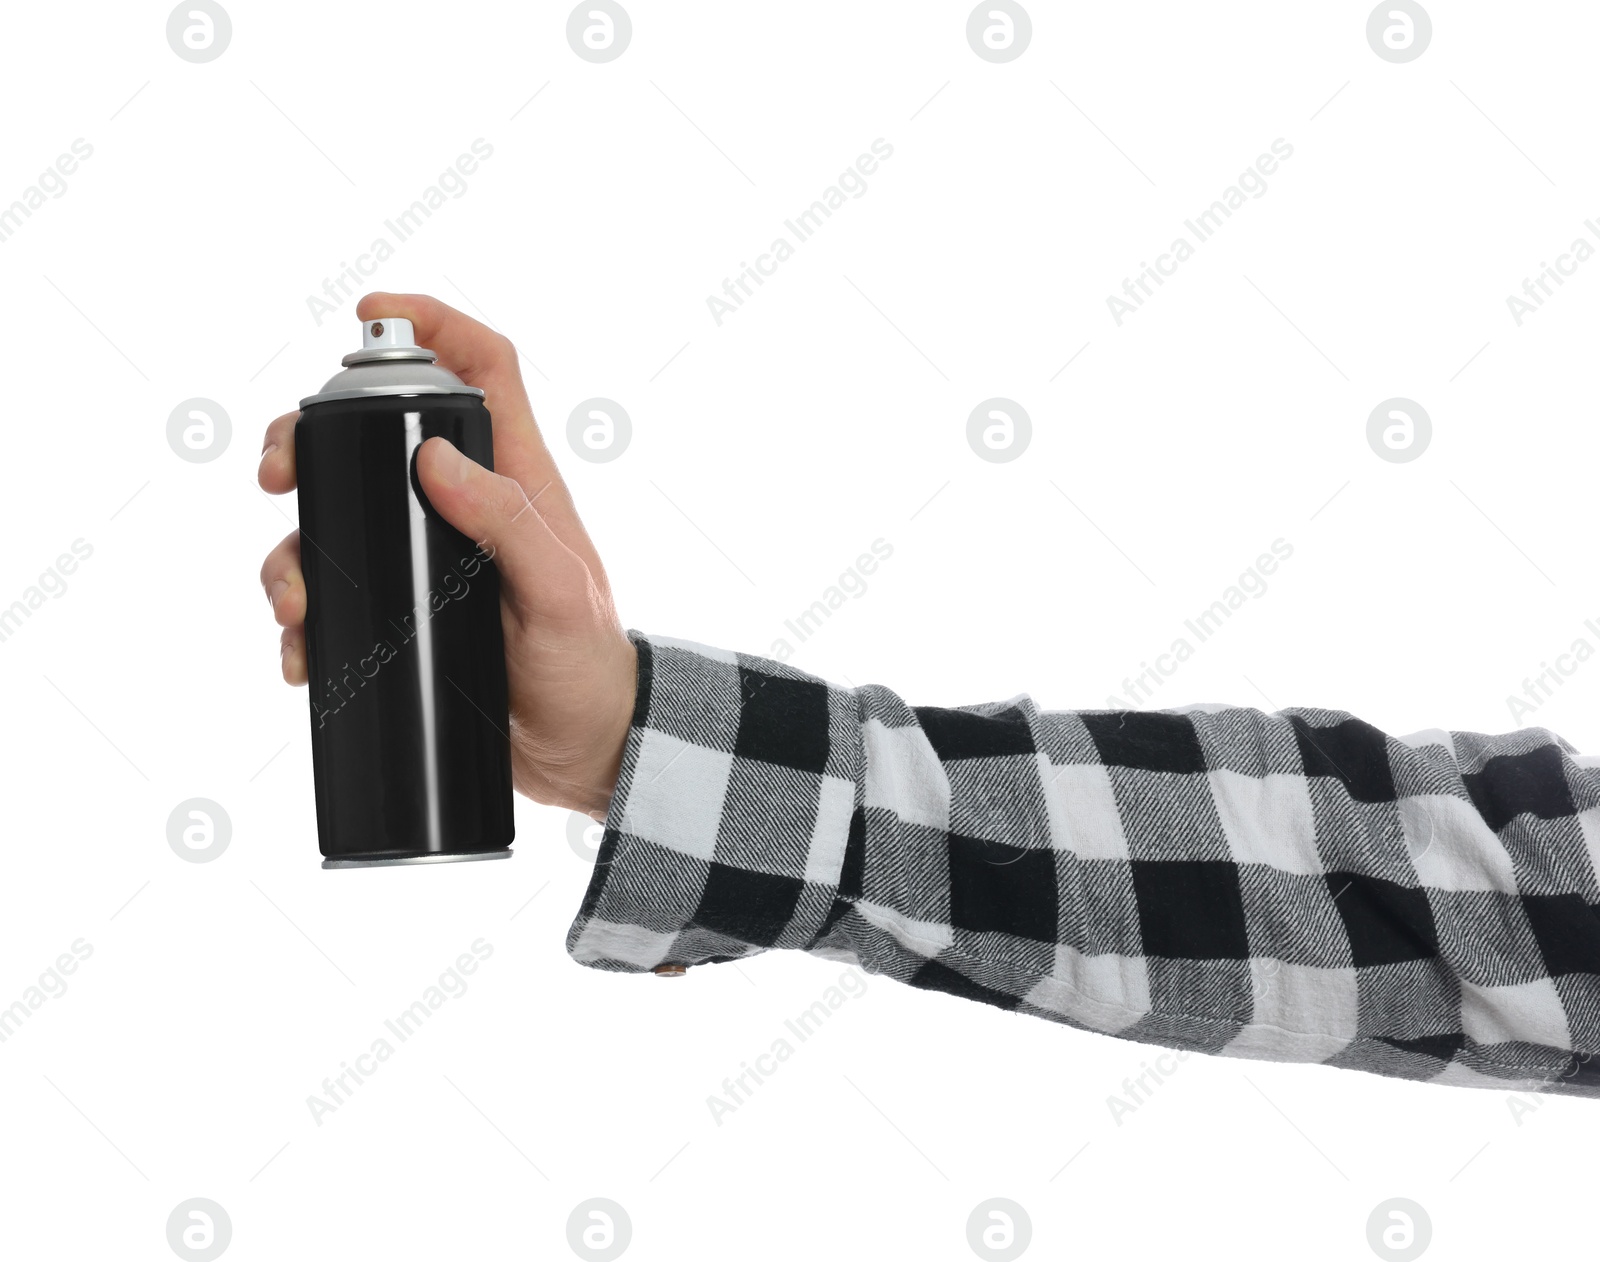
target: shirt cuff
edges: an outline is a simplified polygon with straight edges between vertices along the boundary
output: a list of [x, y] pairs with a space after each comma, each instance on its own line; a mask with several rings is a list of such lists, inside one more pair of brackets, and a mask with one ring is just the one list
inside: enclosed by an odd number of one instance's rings
[[856, 694], [770, 659], [629, 630], [639, 658], [637, 700], [593, 875], [566, 942], [569, 954], [583, 965], [621, 973], [736, 959], [772, 948], [805, 948], [813, 944], [845, 910], [837, 895], [848, 848], [861, 845], [861, 734]]

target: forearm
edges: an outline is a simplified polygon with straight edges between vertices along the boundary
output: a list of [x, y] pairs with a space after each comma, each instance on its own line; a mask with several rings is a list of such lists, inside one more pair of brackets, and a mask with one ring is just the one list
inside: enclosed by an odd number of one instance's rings
[[1600, 774], [1541, 728], [1495, 737], [1434, 731], [1395, 739], [1339, 711], [1197, 707], [1184, 712], [1039, 712], [1028, 699], [960, 709], [911, 708], [885, 688], [835, 689], [776, 662], [656, 639], [640, 646], [640, 692], [594, 880], [568, 944], [581, 963], [627, 971], [722, 960], [778, 946], [853, 958], [869, 971], [1123, 1038], [1238, 1056], [1324, 1062], [1396, 1076], [1480, 1085], [1599, 1093], [1586, 1061], [1599, 1048], [1600, 926], [1591, 840], [1600, 847]]

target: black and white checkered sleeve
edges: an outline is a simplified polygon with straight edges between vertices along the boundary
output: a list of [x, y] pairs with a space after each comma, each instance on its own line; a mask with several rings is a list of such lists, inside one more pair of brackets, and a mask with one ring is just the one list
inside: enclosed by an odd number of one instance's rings
[[639, 698], [593, 878], [567, 942], [579, 963], [620, 972], [725, 961], [781, 946], [846, 960], [908, 983], [1130, 1040], [1239, 1057], [1318, 1063], [1456, 1085], [1600, 1096], [1600, 765], [1541, 727], [1495, 736], [1433, 729], [1395, 738], [1341, 711], [1200, 706], [1158, 711], [1040, 712], [1028, 698], [952, 709], [909, 706], [885, 687], [840, 688], [765, 658], [630, 632], [639, 652]]

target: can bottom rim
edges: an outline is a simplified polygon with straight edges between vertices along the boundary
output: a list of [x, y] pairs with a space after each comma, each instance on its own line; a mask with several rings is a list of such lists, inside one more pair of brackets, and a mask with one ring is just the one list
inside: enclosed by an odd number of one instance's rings
[[323, 869], [365, 868], [484, 860], [509, 859], [514, 852], [509, 848], [499, 850], [463, 853], [436, 853], [387, 857], [359, 858], [324, 858], [321, 865]]

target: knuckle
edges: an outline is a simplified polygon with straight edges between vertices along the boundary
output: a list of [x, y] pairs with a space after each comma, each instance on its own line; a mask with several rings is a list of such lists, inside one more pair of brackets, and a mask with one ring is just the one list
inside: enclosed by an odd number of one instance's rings
[[275, 579], [282, 578], [292, 582], [299, 578], [299, 560], [298, 532], [287, 537], [267, 554], [260, 568], [259, 581], [264, 588]]
[[493, 494], [496, 515], [508, 524], [523, 516], [529, 505], [528, 498], [520, 486], [514, 479], [500, 475], [493, 475], [495, 484]]

